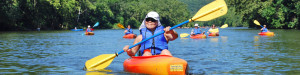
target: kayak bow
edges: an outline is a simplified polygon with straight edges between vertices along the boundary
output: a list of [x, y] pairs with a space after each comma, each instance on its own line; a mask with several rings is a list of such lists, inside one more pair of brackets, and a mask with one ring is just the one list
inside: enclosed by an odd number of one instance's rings
[[155, 55], [153, 56], [139, 56], [126, 59], [123, 64], [124, 70], [128, 72], [135, 73], [145, 74], [160, 75], [171, 75], [169, 74], [183, 75], [187, 73], [188, 73], [188, 65], [186, 61], [182, 59], [171, 56], [165, 55]]

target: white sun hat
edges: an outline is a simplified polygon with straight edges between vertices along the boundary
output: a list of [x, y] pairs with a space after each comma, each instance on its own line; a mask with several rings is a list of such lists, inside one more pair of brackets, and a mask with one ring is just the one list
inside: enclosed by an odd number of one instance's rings
[[161, 25], [159, 17], [159, 14], [157, 12], [153, 11], [152, 11], [147, 14], [139, 28], [139, 30], [143, 28], [146, 28], [145, 23], [145, 19], [148, 18], [152, 18], [158, 21], [158, 26], [162, 26]]
[[159, 20], [159, 14], [156, 12], [152, 11], [148, 13], [146, 17], [147, 18], [152, 18], [156, 20]]
[[199, 27], [197, 23], [193, 26], [195, 26]]

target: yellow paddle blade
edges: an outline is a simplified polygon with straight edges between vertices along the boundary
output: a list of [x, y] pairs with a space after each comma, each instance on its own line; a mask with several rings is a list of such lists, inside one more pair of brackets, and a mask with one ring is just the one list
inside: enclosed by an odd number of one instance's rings
[[124, 26], [122, 24], [118, 23], [117, 26], [120, 28], [124, 29]]
[[116, 54], [102, 54], [104, 55], [100, 55], [91, 59], [87, 61], [86, 60], [85, 66], [87, 71], [94, 71], [103, 69], [110, 65], [110, 64], [116, 56]]
[[183, 33], [179, 35], [181, 36], [179, 37], [186, 37], [190, 35], [187, 33]]
[[255, 24], [260, 26], [261, 24], [256, 20], [254, 20], [254, 22]]
[[220, 27], [221, 28], [227, 28], [228, 26], [228, 24], [225, 24]]
[[228, 9], [226, 4], [224, 0], [216, 0], [206, 5], [200, 9], [190, 21], [208, 21], [224, 15], [226, 14]]

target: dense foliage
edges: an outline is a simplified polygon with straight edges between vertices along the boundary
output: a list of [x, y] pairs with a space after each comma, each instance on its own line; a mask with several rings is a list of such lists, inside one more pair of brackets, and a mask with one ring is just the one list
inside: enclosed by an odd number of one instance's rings
[[[197, 22], [201, 25], [213, 25], [211, 24], [221, 25], [226, 23], [230, 26], [237, 27], [235, 26], [253, 27], [257, 27], [259, 28], [260, 26], [255, 25], [252, 20], [258, 20], [261, 24], [265, 24], [266, 25], [270, 28], [275, 28], [294, 29], [299, 29], [300, 27], [299, 23], [300, 21], [300, 0], [225, 0], [228, 6], [228, 12], [226, 15], [211, 21], [207, 22]], [[208, 3], [214, 0], [179, 0], [186, 3], [187, 3], [192, 14], [194, 14], [197, 12], [194, 8], [201, 8], [197, 6], [203, 6], [207, 3]]]
[[226, 0], [230, 8], [234, 9], [233, 13], [234, 12], [236, 12], [236, 15], [239, 15], [241, 20], [240, 24], [241, 23], [244, 25], [251, 27], [255, 27], [255, 24], [253, 24], [253, 20], [258, 20], [261, 24], [265, 24], [266, 25], [270, 28], [283, 28], [287, 29], [292, 28], [300, 28], [299, 24], [300, 10], [300, 0]]
[[[138, 28], [147, 13], [151, 11], [156, 11], [160, 14], [163, 25], [167, 25], [172, 26], [184, 21], [193, 16], [200, 8], [214, 0], [0, 0], [0, 30], [32, 30], [37, 28], [46, 29], [70, 29], [75, 27], [80, 28], [84, 28], [88, 25], [93, 25], [97, 22], [100, 22], [100, 24], [97, 28], [117, 28], [116, 24], [120, 23], [124, 25], [132, 25], [133, 28]], [[270, 28], [299, 29], [300, 27], [299, 23], [300, 7], [300, 0], [225, 0], [228, 6], [228, 12], [226, 15], [208, 22], [195, 22], [202, 25], [209, 26], [213, 24], [219, 25], [227, 24], [234, 27], [240, 26], [247, 27], [260, 27], [253, 23], [253, 20], [258, 20], [262, 24], [266, 24]], [[185, 24], [184, 26], [191, 26], [195, 23]]]
[[133, 28], [138, 28], [147, 13], [151, 11], [155, 11], [159, 13], [161, 17], [161, 20], [164, 25], [168, 25], [172, 26], [180, 22], [185, 20], [189, 17], [189, 13], [187, 9], [187, 5], [182, 2], [175, 0], [0, 0], [0, 14], [1, 14], [0, 18], [1, 30], [33, 30], [37, 28], [46, 29], [70, 29], [75, 27], [80, 28], [84, 28], [88, 25], [93, 25], [97, 22], [101, 23], [97, 28], [117, 28], [116, 24], [120, 23], [124, 25], [132, 25]]

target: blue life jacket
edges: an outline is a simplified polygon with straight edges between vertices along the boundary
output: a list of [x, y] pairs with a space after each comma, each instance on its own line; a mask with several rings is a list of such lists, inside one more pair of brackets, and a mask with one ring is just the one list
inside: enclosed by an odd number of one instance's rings
[[[158, 55], [160, 54], [162, 50], [167, 49], [168, 49], [168, 44], [166, 39], [164, 35], [162, 34], [160, 35], [159, 35], [155, 37], [152, 39], [150, 39], [141, 44], [140, 51], [141, 54], [139, 55], [143, 55], [145, 49], [151, 49], [152, 56], [153, 55]], [[143, 40], [152, 36], [155, 34], [162, 32], [164, 28], [163, 26], [160, 26], [156, 28], [153, 34], [150, 30], [149, 30], [146, 28], [141, 29], [140, 32], [142, 35], [142, 40]]]
[[126, 35], [129, 34], [133, 34], [133, 32], [131, 28], [130, 29], [126, 28], [127, 32], [125, 33]]
[[196, 28], [198, 29], [194, 28], [194, 32], [193, 30], [194, 34], [201, 34], [201, 32], [200, 28]]
[[263, 28], [261, 32], [268, 32], [268, 29], [267, 28]]
[[92, 30], [91, 29], [87, 29], [87, 32], [92, 32]]

